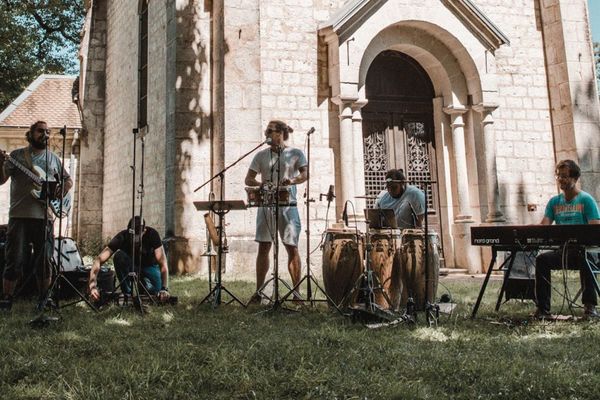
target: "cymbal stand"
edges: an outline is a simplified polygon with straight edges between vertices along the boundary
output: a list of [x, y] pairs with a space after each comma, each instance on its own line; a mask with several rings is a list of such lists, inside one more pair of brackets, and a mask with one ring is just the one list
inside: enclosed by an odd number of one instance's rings
[[[246, 305], [242, 302], [228, 290], [224, 286], [222, 283], [222, 264], [223, 244], [224, 222], [224, 215], [231, 210], [217, 209], [218, 210], [212, 209], [219, 217], [219, 225], [218, 229], [219, 233], [219, 237], [217, 271], [217, 277], [216, 277], [213, 289], [202, 299], [201, 304], [212, 298], [213, 304], [213, 308], [215, 308], [221, 304], [221, 292], [224, 291], [231, 296], [232, 300], [240, 304], [241, 306], [246, 307]], [[265, 140], [243, 155], [198, 187], [192, 192], [196, 192], [210, 183], [218, 177], [220, 180], [220, 204], [223, 204], [224, 200], [224, 173], [242, 160], [268, 142]]]
[[[282, 301], [286, 301], [289, 296], [296, 292], [304, 281], [306, 281], [307, 287], [307, 295], [306, 299], [312, 306], [317, 301], [328, 301], [336, 310], [342, 314], [342, 312], [321, 286], [311, 273], [310, 250], [310, 203], [316, 201], [310, 197], [310, 183], [311, 177], [310, 173], [311, 151], [310, 139], [311, 135], [315, 131], [312, 127], [307, 133], [307, 178], [305, 190], [306, 192], [306, 232], [307, 243], [306, 254], [306, 274], [300, 280], [287, 294], [282, 297]], [[311, 282], [327, 299], [319, 300], [314, 297], [312, 291]], [[330, 190], [331, 194], [327, 193], [327, 211], [329, 211], [330, 206], [335, 196], [331, 186]]]

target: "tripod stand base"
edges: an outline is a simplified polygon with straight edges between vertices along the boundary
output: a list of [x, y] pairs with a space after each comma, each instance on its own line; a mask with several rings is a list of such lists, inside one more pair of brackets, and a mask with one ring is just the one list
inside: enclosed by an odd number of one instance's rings
[[29, 321], [29, 323], [32, 327], [37, 328], [41, 328], [49, 326], [52, 322], [56, 322], [60, 320], [60, 318], [58, 317], [49, 316], [42, 313], [36, 317]]
[[225, 303], [225, 305], [229, 304], [235, 301], [243, 307], [247, 307], [247, 304], [245, 304], [240, 300], [223, 285], [218, 282], [213, 289], [201, 300], [200, 304], [207, 302], [212, 302], [214, 308], [222, 303], [222, 292], [224, 292], [230, 296], [231, 300]]

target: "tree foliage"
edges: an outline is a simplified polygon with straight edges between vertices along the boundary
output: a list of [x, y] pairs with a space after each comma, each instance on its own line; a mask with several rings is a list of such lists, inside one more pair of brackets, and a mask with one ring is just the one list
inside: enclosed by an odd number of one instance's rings
[[77, 74], [79, 69], [77, 54], [80, 40], [79, 36], [85, 15], [83, 0], [0, 0], [0, 110], [4, 109], [13, 100], [40, 74]]

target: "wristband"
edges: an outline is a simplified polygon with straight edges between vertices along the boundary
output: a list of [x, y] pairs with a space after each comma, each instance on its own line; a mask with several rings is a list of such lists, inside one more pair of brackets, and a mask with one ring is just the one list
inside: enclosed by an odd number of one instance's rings
[[161, 289], [161, 291], [165, 291], [168, 292], [169, 291], [168, 288], [163, 286]]

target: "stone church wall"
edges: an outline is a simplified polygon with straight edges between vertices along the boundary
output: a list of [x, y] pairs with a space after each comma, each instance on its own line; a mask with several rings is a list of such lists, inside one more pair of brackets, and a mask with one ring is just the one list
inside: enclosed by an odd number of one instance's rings
[[[317, 130], [311, 137], [311, 192], [312, 248], [316, 247], [327, 216], [331, 224], [344, 205], [335, 203], [327, 215], [326, 202], [319, 202], [319, 193], [325, 193], [329, 185], [339, 182], [339, 169], [333, 160], [339, 156], [339, 109], [329, 101], [326, 81], [327, 55], [317, 33], [319, 25], [327, 21], [345, 2], [341, 0], [235, 0], [224, 2], [224, 104], [216, 105], [224, 114], [225, 166], [264, 140], [263, 130], [270, 119], [284, 119], [295, 129], [288, 144], [305, 150], [306, 131], [314, 126]], [[199, 258], [205, 238], [202, 214], [195, 210], [192, 201], [207, 200], [208, 190], [192, 192], [211, 175], [211, 80], [213, 71], [210, 64], [211, 16], [205, 1], [169, 0], [149, 3], [149, 128], [146, 140], [145, 220], [167, 237], [175, 238], [179, 251], [188, 255], [174, 270], [197, 269], [205, 262]], [[530, 223], [540, 220], [546, 200], [557, 191], [553, 177], [554, 143], [546, 66], [548, 48], [544, 48], [543, 22], [538, 0], [477, 0], [476, 4], [512, 42], [485, 57], [495, 58], [499, 108], [494, 113], [494, 125], [497, 138], [497, 162], [502, 210], [511, 223]], [[131, 194], [132, 130], [137, 124], [138, 7], [130, 2], [108, 0], [104, 161], [103, 236], [110, 236], [122, 227], [131, 214]], [[226, 217], [230, 249], [227, 264], [229, 276], [247, 276], [253, 269], [255, 208], [247, 211], [233, 211]], [[250, 156], [227, 172], [225, 199], [246, 199], [243, 180], [251, 160]], [[303, 224], [300, 249], [304, 265], [306, 219], [302, 185], [298, 190], [299, 209]], [[570, 49], [590, 45], [579, 26], [568, 40]], [[481, 193], [480, 182], [470, 182], [472, 191]], [[474, 208], [486, 202], [477, 198], [472, 201]], [[536, 205], [537, 211], [527, 211], [527, 205]], [[581, 63], [584, 68], [590, 61], [584, 58]], [[471, 123], [481, 123], [475, 114]]]

